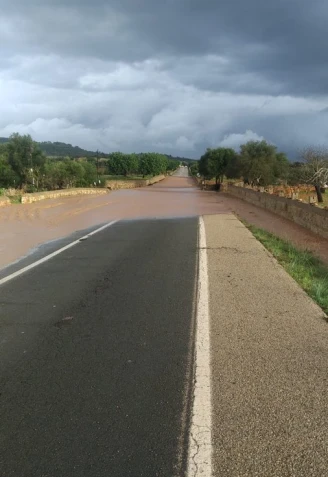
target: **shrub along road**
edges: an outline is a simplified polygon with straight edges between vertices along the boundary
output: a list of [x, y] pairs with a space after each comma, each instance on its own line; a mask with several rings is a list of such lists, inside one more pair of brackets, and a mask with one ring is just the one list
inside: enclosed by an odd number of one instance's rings
[[[323, 476], [327, 471], [327, 389], [328, 327], [320, 310], [232, 214], [204, 216], [206, 242], [198, 240], [199, 222], [197, 217], [155, 220], [120, 221], [65, 250], [60, 254], [0, 286], [1, 318], [0, 473], [2, 477], [105, 476], [237, 476]], [[199, 243], [208, 261], [202, 262], [199, 277], [209, 279], [198, 284]], [[206, 355], [207, 340], [211, 355]]]

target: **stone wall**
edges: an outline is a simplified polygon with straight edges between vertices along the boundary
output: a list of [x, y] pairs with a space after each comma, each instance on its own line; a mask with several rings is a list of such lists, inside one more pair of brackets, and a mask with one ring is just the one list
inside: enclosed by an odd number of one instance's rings
[[[166, 175], [160, 175], [152, 178], [143, 180], [113, 181], [106, 181], [106, 188], [82, 188], [64, 189], [53, 191], [49, 191], [23, 194], [21, 198], [21, 203], [30, 203], [47, 199], [52, 199], [62, 197], [96, 194], [107, 194], [109, 190], [126, 189], [141, 187], [145, 187], [153, 184], [165, 179]], [[8, 197], [0, 197], [0, 207], [8, 205], [11, 203]]]
[[10, 203], [10, 202], [9, 198], [5, 197], [0, 197], [0, 207], [9, 205]]
[[317, 207], [313, 205], [305, 204], [298, 201], [273, 195], [263, 192], [257, 192], [250, 189], [228, 185], [226, 191], [229, 194], [244, 200], [252, 204], [266, 209], [309, 229], [313, 232], [325, 238], [328, 238], [328, 211]]
[[157, 175], [159, 176], [155, 176], [147, 181], [147, 186], [150, 185], [154, 184], [161, 181], [165, 179], [166, 176], [164, 175]]
[[63, 197], [76, 196], [81, 195], [100, 194], [104, 194], [108, 193], [108, 189], [94, 188], [76, 188], [72, 189], [65, 189], [53, 191], [39, 192], [35, 193], [23, 194], [21, 202], [24, 203], [30, 203], [42, 200]]
[[130, 180], [110, 180], [106, 181], [106, 187], [111, 190], [126, 189], [130, 189], [144, 187], [151, 185], [165, 179], [166, 175], [160, 175], [154, 177], [150, 179]]

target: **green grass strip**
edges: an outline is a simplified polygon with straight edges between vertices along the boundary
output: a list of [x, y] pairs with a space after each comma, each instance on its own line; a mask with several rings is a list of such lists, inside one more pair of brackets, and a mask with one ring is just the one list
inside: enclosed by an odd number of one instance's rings
[[252, 232], [256, 239], [260, 241], [272, 254], [277, 260], [294, 279], [323, 310], [328, 315], [328, 267], [310, 252], [306, 250], [303, 251], [296, 248], [289, 242], [282, 239], [262, 229], [249, 224], [245, 224], [248, 229]]

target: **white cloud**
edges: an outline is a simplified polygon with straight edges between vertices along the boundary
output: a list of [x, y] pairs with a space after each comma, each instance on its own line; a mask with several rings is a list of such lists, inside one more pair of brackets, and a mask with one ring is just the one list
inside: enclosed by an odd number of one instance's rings
[[226, 147], [236, 149], [234, 150], [239, 150], [240, 146], [241, 145], [246, 143], [249, 141], [261, 141], [266, 139], [262, 136], [260, 136], [254, 132], [250, 130], [248, 130], [244, 133], [233, 133], [225, 136], [223, 140], [219, 143], [221, 147]]
[[188, 150], [193, 151], [195, 146], [194, 140], [186, 137], [187, 136], [180, 136], [176, 141], [176, 145], [179, 150]]

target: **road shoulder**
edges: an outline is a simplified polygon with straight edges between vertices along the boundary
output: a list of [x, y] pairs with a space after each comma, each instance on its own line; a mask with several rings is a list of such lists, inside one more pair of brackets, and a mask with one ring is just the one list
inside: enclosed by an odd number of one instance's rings
[[327, 469], [327, 433], [328, 423], [326, 409], [328, 334], [327, 323], [322, 319], [323, 313], [234, 215], [204, 216], [207, 242], [211, 328], [212, 398], [213, 410], [213, 447], [214, 475], [239, 476], [267, 475], [274, 476], [323, 476]]

